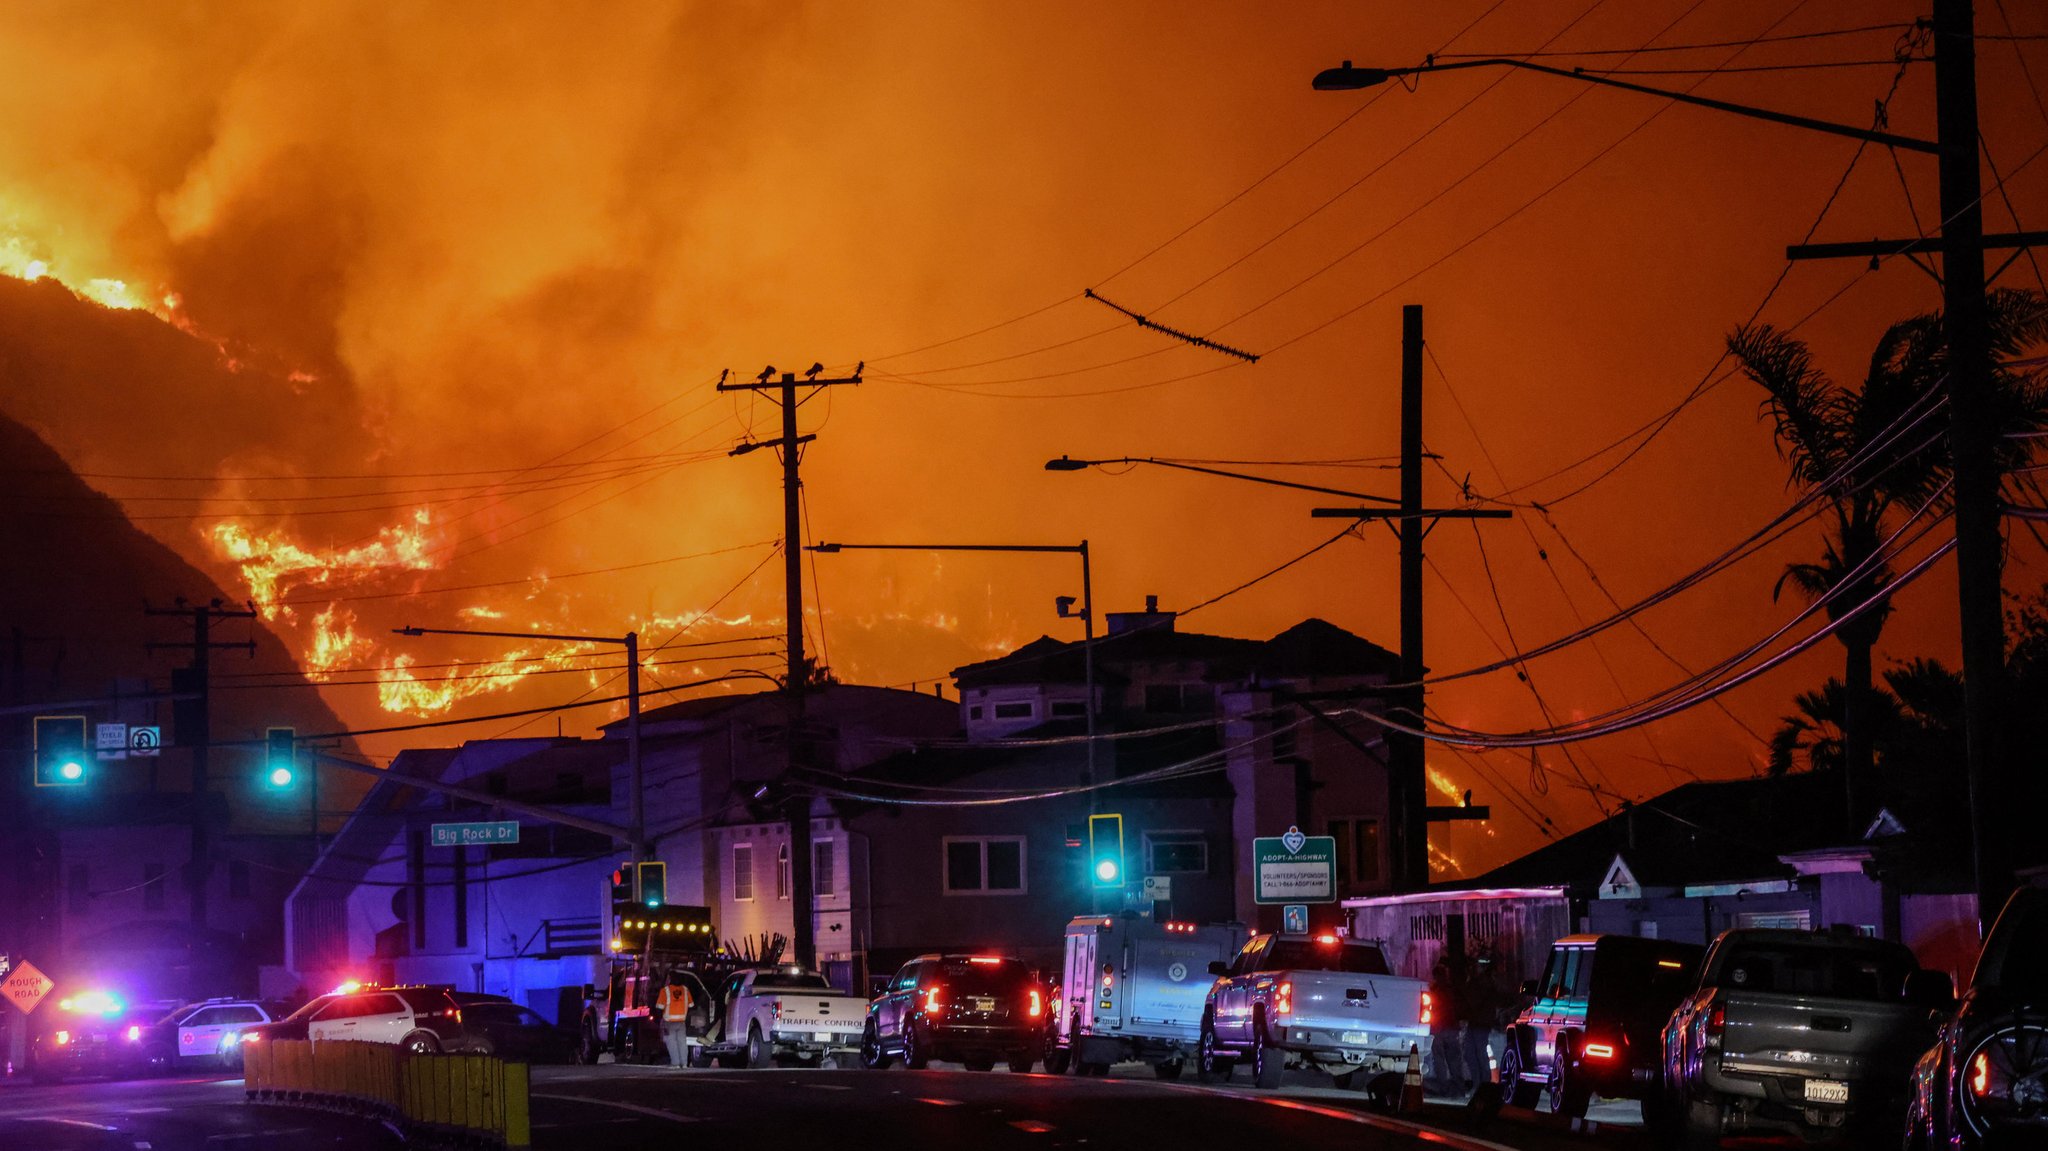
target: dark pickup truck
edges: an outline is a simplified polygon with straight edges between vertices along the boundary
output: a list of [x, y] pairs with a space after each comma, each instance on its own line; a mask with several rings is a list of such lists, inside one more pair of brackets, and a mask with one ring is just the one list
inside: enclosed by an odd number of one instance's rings
[[1916, 1058], [1932, 1042], [1934, 1014], [1952, 995], [1945, 975], [1920, 970], [1911, 952], [1901, 944], [1851, 934], [1775, 929], [1738, 929], [1721, 933], [1706, 957], [1698, 987], [1675, 1011], [1663, 1032], [1665, 1096], [1645, 1116], [1666, 1131], [1664, 1142], [1682, 1141], [1687, 1147], [1716, 1147], [1721, 1136], [1785, 1130], [1813, 1139], [1853, 1126], [1869, 1139], [1894, 1138], [1904, 1109], [1908, 1076]]

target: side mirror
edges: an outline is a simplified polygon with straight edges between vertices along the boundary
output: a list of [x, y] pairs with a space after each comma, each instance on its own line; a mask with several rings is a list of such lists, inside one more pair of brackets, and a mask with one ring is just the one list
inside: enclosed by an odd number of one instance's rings
[[1222, 961], [1211, 961], [1208, 967], [1209, 973], [1216, 976], [1228, 976], [1230, 973], [1230, 968], [1228, 964]]
[[1955, 985], [1946, 973], [1923, 969], [1914, 972], [1907, 977], [1904, 987], [1904, 999], [1911, 1004], [1924, 1007], [1931, 1011], [1945, 1013], [1952, 1011], [1956, 1005]]
[[1539, 998], [1538, 985], [1536, 980], [1531, 979], [1523, 982], [1520, 987], [1520, 993], [1523, 997], [1530, 998]]

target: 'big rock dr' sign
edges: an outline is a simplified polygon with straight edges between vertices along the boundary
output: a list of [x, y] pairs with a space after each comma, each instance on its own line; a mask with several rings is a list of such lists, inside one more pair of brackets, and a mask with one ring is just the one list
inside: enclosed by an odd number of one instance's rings
[[1290, 826], [1283, 836], [1254, 838], [1255, 902], [1261, 904], [1297, 904], [1331, 902], [1336, 898], [1334, 836], [1306, 836], [1296, 827]]

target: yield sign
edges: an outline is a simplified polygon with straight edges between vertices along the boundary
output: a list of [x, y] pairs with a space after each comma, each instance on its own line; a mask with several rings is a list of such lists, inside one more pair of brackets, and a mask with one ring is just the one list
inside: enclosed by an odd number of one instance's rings
[[26, 1014], [32, 1013], [55, 984], [31, 963], [24, 960], [6, 975], [0, 991], [4, 991], [5, 998]]

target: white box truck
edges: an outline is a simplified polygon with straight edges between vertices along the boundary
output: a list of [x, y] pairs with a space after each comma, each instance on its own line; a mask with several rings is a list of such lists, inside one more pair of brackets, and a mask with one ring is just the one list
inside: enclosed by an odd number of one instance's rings
[[1196, 1050], [1205, 1000], [1213, 980], [1210, 963], [1231, 959], [1246, 937], [1245, 925], [1234, 923], [1202, 925], [1177, 921], [1159, 922], [1130, 913], [1078, 916], [1066, 927], [1060, 1001], [1053, 1018], [1054, 1036], [1046, 1059], [1049, 1070], [1102, 1075], [1117, 1061], [1149, 1062], [1160, 1079], [1176, 1079]]

